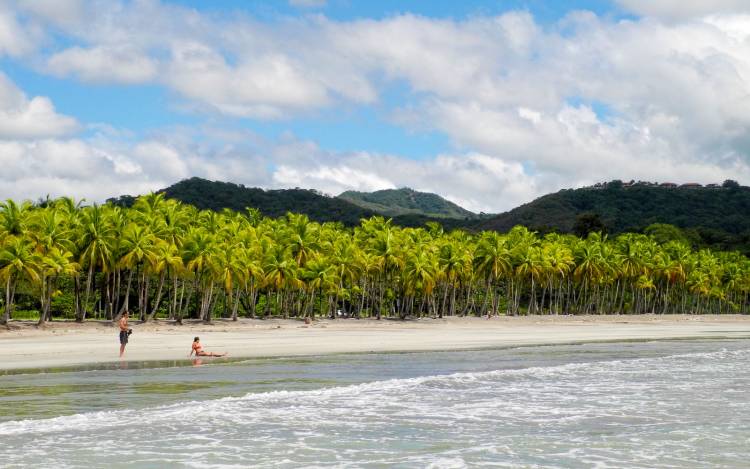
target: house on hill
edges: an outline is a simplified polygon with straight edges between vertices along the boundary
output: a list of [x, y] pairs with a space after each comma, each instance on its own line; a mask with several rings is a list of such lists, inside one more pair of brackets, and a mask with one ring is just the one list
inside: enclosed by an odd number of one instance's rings
[[683, 188], [700, 188], [704, 187], [700, 184], [698, 183], [684, 183], [686, 184], [682, 184], [678, 187]]
[[658, 185], [661, 187], [668, 188], [676, 188], [679, 186], [675, 183], [669, 182], [665, 182]]

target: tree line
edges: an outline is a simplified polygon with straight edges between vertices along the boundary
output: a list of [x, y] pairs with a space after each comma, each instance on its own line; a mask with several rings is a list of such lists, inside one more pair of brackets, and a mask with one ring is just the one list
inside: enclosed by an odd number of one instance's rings
[[127, 309], [146, 321], [159, 317], [172, 320], [253, 317], [386, 317], [390, 318], [538, 314], [747, 313], [750, 288], [750, 259], [738, 253], [691, 249], [687, 243], [628, 232], [614, 237], [592, 232], [586, 238], [554, 233], [541, 236], [519, 225], [506, 233], [446, 231], [436, 222], [421, 228], [400, 228], [381, 216], [362, 220], [360, 225], [350, 229], [337, 222], [316, 223], [306, 216], [292, 213], [277, 219], [262, 216], [257, 209], [249, 208], [242, 212], [201, 210], [156, 193], [140, 197], [130, 209], [110, 204], [84, 206], [67, 197], [36, 204], [8, 200], [0, 205], [0, 279], [3, 286], [1, 323], [8, 324], [19, 301], [37, 310], [40, 324], [59, 314], [83, 322], [86, 318], [115, 319]]

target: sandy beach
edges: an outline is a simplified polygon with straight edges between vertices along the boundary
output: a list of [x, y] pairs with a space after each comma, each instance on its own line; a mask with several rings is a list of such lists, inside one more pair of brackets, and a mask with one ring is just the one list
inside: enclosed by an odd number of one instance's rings
[[[548, 316], [524, 317], [425, 319], [412, 321], [338, 320], [317, 321], [310, 325], [294, 320], [243, 320], [236, 322], [217, 321], [212, 324], [192, 323], [180, 326], [164, 322], [132, 323], [133, 333], [124, 358], [128, 361], [187, 359], [193, 336], [199, 335], [207, 351], [228, 351], [231, 357], [268, 357], [349, 353], [476, 349], [482, 348], [603, 341], [667, 339], [750, 337], [750, 317], [737, 315], [705, 316], [676, 315], [664, 316]], [[56, 322], [40, 329], [30, 323], [14, 322], [9, 329], [0, 329], [0, 370], [58, 367], [113, 362], [117, 362], [119, 346], [116, 326], [106, 322], [90, 322], [83, 324]]]

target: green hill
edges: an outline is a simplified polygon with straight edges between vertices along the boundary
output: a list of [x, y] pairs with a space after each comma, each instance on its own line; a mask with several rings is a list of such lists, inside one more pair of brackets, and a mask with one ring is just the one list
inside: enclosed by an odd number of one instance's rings
[[587, 188], [569, 189], [546, 195], [512, 210], [481, 221], [475, 225], [475, 229], [506, 231], [517, 225], [523, 225], [541, 232], [557, 231], [568, 232], [586, 231], [586, 223], [598, 225], [609, 233], [638, 232], [655, 223], [671, 224], [681, 228], [695, 244], [724, 249], [733, 249], [750, 244], [750, 189], [728, 180], [723, 186], [703, 186], [644, 183], [623, 183], [618, 180]]
[[[314, 190], [298, 189], [265, 190], [257, 188], [249, 188], [233, 183], [214, 181], [194, 177], [179, 182], [159, 191], [169, 197], [202, 209], [221, 210], [225, 208], [243, 212], [246, 207], [258, 208], [263, 215], [276, 218], [283, 216], [288, 212], [301, 213], [318, 222], [340, 222], [348, 226], [358, 225], [361, 218], [369, 218], [377, 213], [334, 197], [327, 197]], [[120, 205], [131, 206], [135, 199], [131, 195], [109, 200]]]
[[[342, 197], [328, 197], [316, 191], [303, 189], [266, 190], [229, 183], [190, 178], [162, 190], [167, 196], [203, 209], [220, 210], [226, 208], [241, 211], [248, 207], [255, 207], [265, 216], [280, 217], [289, 212], [301, 213], [318, 222], [332, 221], [355, 227], [361, 219], [376, 215], [391, 216], [395, 225], [418, 228], [429, 222], [438, 222], [447, 230], [462, 228], [470, 231], [489, 230], [506, 232], [516, 225], [523, 225], [541, 233], [554, 232], [585, 234], [590, 231], [605, 231], [611, 234], [626, 232], [642, 232], [654, 224], [670, 224], [681, 229], [663, 234], [688, 240], [696, 247], [708, 247], [718, 250], [738, 250], [750, 255], [750, 188], [729, 182], [720, 187], [674, 187], [648, 183], [625, 184], [615, 181], [587, 188], [569, 189], [546, 195], [505, 213], [483, 218], [457, 207], [453, 213], [469, 213], [461, 218], [448, 217], [436, 208], [454, 205], [439, 198], [443, 203], [424, 204], [419, 206], [430, 216], [417, 211], [403, 201], [404, 194], [424, 194], [409, 190], [384, 191], [388, 197], [377, 199], [366, 207], [357, 205]], [[131, 206], [135, 199], [131, 195], [109, 200], [120, 205]], [[413, 211], [394, 215], [389, 202]], [[416, 202], [424, 199], [415, 195]]]
[[[420, 227], [431, 221], [436, 221], [442, 224], [446, 230], [457, 228], [465, 228], [476, 215], [464, 210], [470, 216], [459, 218], [454, 218], [431, 216], [416, 211], [395, 215], [388, 212], [360, 206], [340, 197], [328, 197], [314, 190], [304, 189], [289, 189], [265, 190], [258, 188], [250, 188], [233, 183], [214, 181], [194, 177], [179, 182], [160, 191], [168, 197], [204, 209], [221, 210], [226, 208], [242, 212], [247, 207], [257, 208], [263, 215], [275, 218], [283, 216], [288, 212], [301, 213], [318, 222], [340, 222], [347, 226], [357, 226], [361, 219], [379, 215], [393, 218], [393, 224], [406, 227]], [[108, 202], [127, 207], [132, 206], [136, 198], [129, 195], [124, 195], [117, 198], [109, 199]], [[424, 195], [431, 195], [440, 199], [445, 204], [452, 204], [433, 194], [417, 193]]]
[[417, 191], [407, 188], [389, 189], [371, 192], [346, 191], [337, 197], [367, 209], [392, 217], [403, 215], [422, 215], [427, 217], [460, 219], [475, 218], [477, 215], [443, 198], [436, 194]]

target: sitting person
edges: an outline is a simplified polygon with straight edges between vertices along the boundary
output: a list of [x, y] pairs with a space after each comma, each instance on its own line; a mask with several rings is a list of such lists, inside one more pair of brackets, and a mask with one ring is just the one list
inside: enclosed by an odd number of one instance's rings
[[227, 352], [220, 353], [210, 352], [203, 351], [200, 341], [199, 337], [195, 337], [193, 342], [191, 351], [189, 357], [194, 353], [198, 356], [217, 357], [221, 357], [227, 355]]

